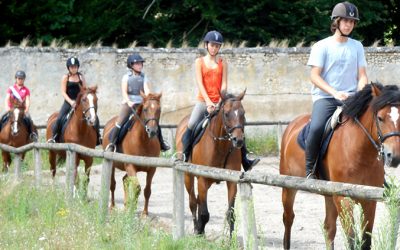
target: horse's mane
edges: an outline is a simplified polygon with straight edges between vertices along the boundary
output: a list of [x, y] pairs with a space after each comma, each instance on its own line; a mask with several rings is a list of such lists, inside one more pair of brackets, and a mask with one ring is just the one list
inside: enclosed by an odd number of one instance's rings
[[[400, 104], [400, 93], [399, 89], [397, 85], [388, 85], [384, 86], [379, 83], [372, 83], [366, 85], [363, 89], [359, 91], [354, 95], [350, 97], [344, 102], [343, 109], [343, 114], [353, 118], [360, 117], [367, 109], [370, 104], [374, 113], [381, 109], [385, 106], [389, 104], [398, 103]], [[372, 85], [374, 85], [381, 93], [374, 99]]]

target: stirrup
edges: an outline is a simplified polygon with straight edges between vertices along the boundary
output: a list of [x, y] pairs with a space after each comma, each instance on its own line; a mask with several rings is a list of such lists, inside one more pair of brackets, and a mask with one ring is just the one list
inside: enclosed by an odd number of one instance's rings
[[33, 142], [37, 142], [38, 140], [38, 135], [34, 132], [33, 132], [29, 135], [29, 139]]
[[171, 149], [170, 145], [165, 141], [164, 140], [162, 144], [160, 144], [161, 151], [163, 152], [167, 151]]
[[47, 140], [47, 143], [56, 143], [56, 140], [53, 138], [51, 138]]
[[311, 171], [308, 175], [307, 173], [306, 179], [317, 179], [316, 175], [312, 172]]
[[110, 151], [110, 150], [111, 148], [112, 150], [111, 149], [112, 152], [116, 152], [117, 148], [116, 144], [112, 143], [110, 143], [106, 146], [105, 151]]

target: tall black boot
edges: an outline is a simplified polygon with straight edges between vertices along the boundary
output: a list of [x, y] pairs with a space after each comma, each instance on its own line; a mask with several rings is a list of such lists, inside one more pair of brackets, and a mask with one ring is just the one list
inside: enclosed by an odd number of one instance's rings
[[162, 127], [158, 126], [158, 138], [160, 143], [161, 151], [165, 152], [166, 151], [170, 149], [170, 146], [164, 141], [161, 128]]
[[53, 143], [59, 142], [60, 135], [59, 134], [61, 129], [60, 128], [61, 119], [63, 118], [59, 117], [55, 122], [52, 127], [52, 135], [50, 139], [49, 138], [48, 142]]
[[183, 150], [182, 150], [185, 158], [183, 159], [187, 162], [189, 158], [190, 154], [192, 150], [192, 146], [193, 140], [192, 135], [193, 131], [190, 129], [188, 127], [183, 135], [181, 140], [183, 145]]
[[32, 120], [28, 117], [25, 116], [23, 119], [28, 131], [29, 139], [32, 141], [36, 142], [38, 139], [38, 137], [37, 132], [33, 131], [33, 124]]
[[106, 146], [105, 151], [108, 151], [108, 149], [112, 148], [113, 151], [116, 151], [117, 148], [116, 145], [118, 138], [119, 133], [120, 131], [120, 127], [118, 126], [114, 126], [111, 130], [109, 136], [109, 144]]
[[245, 143], [241, 148], [242, 164], [244, 171], [250, 171], [255, 165], [259, 163], [260, 159], [261, 158], [256, 158], [253, 160], [248, 159], [248, 155], [247, 157], [248, 151]]
[[96, 146], [99, 145], [103, 144], [102, 143], [102, 138], [100, 132], [100, 123], [98, 119], [98, 117], [96, 117], [96, 121], [94, 127], [96, 131], [97, 137]]
[[305, 155], [306, 159], [306, 178], [309, 179], [317, 179], [315, 173], [317, 160], [318, 156], [318, 152], [314, 152], [313, 149], [306, 149]]

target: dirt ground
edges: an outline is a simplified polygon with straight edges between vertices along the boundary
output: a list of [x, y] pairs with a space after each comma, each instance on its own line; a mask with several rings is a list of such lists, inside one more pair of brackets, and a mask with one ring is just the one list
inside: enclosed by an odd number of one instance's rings
[[[254, 199], [256, 222], [260, 248], [265, 249], [282, 249], [282, 242], [284, 227], [282, 221], [281, 188], [255, 184], [252, 191]], [[324, 219], [324, 200], [323, 196], [299, 191], [296, 197], [295, 210], [296, 216], [292, 230], [292, 249], [325, 249], [324, 238], [321, 227]], [[172, 171], [170, 169], [158, 168], [153, 180], [152, 189], [152, 193], [149, 206], [149, 219], [156, 221], [160, 225], [167, 229], [171, 229], [173, 205]], [[208, 204], [210, 215], [210, 220], [205, 229], [206, 233], [206, 238], [212, 240], [227, 234], [227, 228], [225, 222], [225, 214], [227, 207], [227, 195], [226, 186], [223, 181], [221, 184], [212, 186], [209, 191], [208, 198]], [[252, 171], [279, 174], [279, 159], [276, 157], [264, 158]], [[93, 166], [89, 188], [89, 196], [94, 198], [99, 193], [101, 176], [101, 166]], [[117, 207], [123, 209], [123, 192], [121, 182], [124, 172], [118, 171], [116, 173], [117, 182], [116, 199]], [[185, 234], [193, 234], [193, 225], [190, 212], [188, 205], [188, 198], [185, 191]], [[339, 227], [337, 231], [335, 249], [345, 249], [343, 241], [342, 232], [338, 221]], [[377, 211], [377, 219], [375, 223], [375, 230], [379, 227], [380, 220], [384, 213], [384, 205], [378, 202]], [[139, 173], [139, 179], [143, 190], [145, 183], [145, 173]], [[143, 208], [143, 193], [141, 193], [138, 208], [141, 212]], [[239, 224], [239, 240], [241, 240], [241, 227]]]

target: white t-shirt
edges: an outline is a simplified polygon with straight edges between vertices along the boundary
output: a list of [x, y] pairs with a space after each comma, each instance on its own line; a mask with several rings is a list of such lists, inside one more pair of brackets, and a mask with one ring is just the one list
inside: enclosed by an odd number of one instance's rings
[[[336, 90], [346, 92], [353, 95], [356, 92], [358, 83], [358, 70], [363, 67], [367, 67], [363, 46], [359, 41], [349, 38], [343, 43], [338, 42], [331, 36], [315, 43], [312, 47], [309, 59], [307, 65], [312, 66], [316, 66], [322, 68], [321, 77], [331, 86]], [[312, 85], [312, 100], [315, 101], [322, 98], [332, 98], [334, 97], [314, 85]]]

